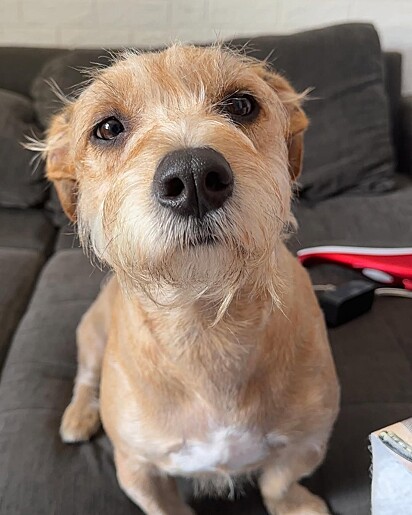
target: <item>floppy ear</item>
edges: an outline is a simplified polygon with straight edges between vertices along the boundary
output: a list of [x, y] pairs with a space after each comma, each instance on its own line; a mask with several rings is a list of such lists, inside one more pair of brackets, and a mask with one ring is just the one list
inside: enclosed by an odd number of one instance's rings
[[66, 214], [72, 222], [76, 220], [77, 184], [74, 163], [71, 156], [69, 134], [69, 122], [71, 114], [71, 106], [68, 106], [61, 112], [52, 118], [46, 137], [45, 153], [46, 157], [46, 174], [48, 179], [54, 183], [60, 202]]
[[290, 175], [294, 181], [301, 172], [303, 156], [303, 134], [309, 123], [307, 118], [301, 106], [301, 100], [302, 96], [295, 91], [286, 79], [274, 72], [270, 72], [266, 68], [263, 74], [263, 79], [275, 90], [286, 109], [289, 116], [289, 125], [287, 134]]

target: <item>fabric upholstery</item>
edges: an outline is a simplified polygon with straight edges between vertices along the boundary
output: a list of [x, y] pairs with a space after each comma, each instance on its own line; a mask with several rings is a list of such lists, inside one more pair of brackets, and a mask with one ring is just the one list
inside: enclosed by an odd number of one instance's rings
[[358, 246], [411, 247], [412, 193], [412, 179], [405, 179], [402, 185], [398, 190], [377, 196], [363, 197], [344, 195], [333, 198], [314, 204], [302, 201], [296, 203], [294, 207], [295, 214], [299, 223], [299, 228], [296, 234], [290, 238], [290, 247], [294, 250], [310, 246], [325, 245], [353, 245]]
[[0, 248], [0, 360], [0, 375], [3, 363], [9, 347], [12, 335], [18, 324], [28, 303], [38, 274], [43, 264], [44, 260], [43, 256], [38, 252], [34, 250]]
[[42, 69], [33, 82], [31, 89], [31, 94], [35, 103], [38, 119], [42, 127], [46, 128], [51, 116], [61, 108], [61, 103], [50, 84], [50, 80], [56, 83], [58, 87], [65, 95], [72, 96], [76, 96], [80, 86], [87, 78], [81, 71], [96, 66], [107, 66], [110, 62], [110, 52], [99, 49], [92, 50], [84, 49], [79, 49], [63, 53], [54, 57], [44, 65]]
[[382, 56], [378, 36], [372, 25], [362, 24], [346, 24], [284, 36], [267, 36], [250, 39], [235, 39], [232, 44], [241, 47], [248, 43], [251, 49], [249, 54], [260, 59], [265, 59], [288, 78], [299, 92], [313, 87], [303, 107], [310, 118], [310, 126], [305, 136], [305, 149], [303, 171], [300, 181], [301, 195], [307, 199], [320, 200], [350, 189], [363, 194], [370, 194], [390, 190], [393, 186], [394, 163], [390, 129], [388, 104], [384, 84]]
[[55, 232], [54, 228], [41, 211], [36, 209], [12, 209], [0, 208], [0, 343], [0, 372], [11, 341], [12, 336], [23, 314], [30, 299], [37, 277], [46, 258], [52, 249]]
[[0, 123], [0, 206], [23, 208], [39, 205], [45, 200], [45, 185], [43, 177], [43, 167], [41, 162], [37, 168], [33, 167], [31, 162], [34, 156], [32, 152], [22, 147], [25, 137], [38, 132], [35, 122], [35, 112], [30, 99], [12, 91], [0, 90], [0, 110], [1, 114]]
[[51, 251], [55, 235], [55, 229], [42, 210], [38, 209], [14, 209], [0, 208], [0, 247], [28, 249], [36, 250], [46, 255]]
[[400, 119], [402, 96], [402, 55], [397, 52], [386, 52], [383, 54], [384, 64], [384, 72], [385, 88], [389, 104], [390, 122], [392, 136], [392, 140], [395, 150], [395, 155], [397, 162], [397, 168], [400, 172], [399, 159]]
[[55, 251], [57, 252], [61, 250], [73, 249], [80, 248], [80, 243], [79, 239], [77, 235], [77, 230], [75, 225], [71, 224], [67, 224], [60, 228], [55, 243]]
[[371, 459], [369, 451], [368, 435], [373, 431], [392, 423], [410, 417], [412, 412], [412, 351], [410, 345], [410, 334], [411, 330], [410, 313], [410, 299], [377, 298], [371, 312], [343, 326], [329, 330], [329, 334], [342, 391], [342, 408], [333, 435], [326, 459], [319, 471], [309, 482], [313, 488], [321, 492], [329, 501], [334, 513], [341, 515], [370, 515], [370, 471]]
[[412, 147], [411, 143], [412, 139], [412, 95], [403, 98], [401, 102], [400, 109], [399, 136], [399, 148], [400, 154], [399, 161], [399, 167], [400, 171], [412, 177]]
[[38, 74], [47, 61], [58, 55], [63, 54], [68, 51], [63, 49], [23, 47], [0, 47], [0, 88], [10, 90], [26, 96], [30, 96], [30, 88], [34, 79]]

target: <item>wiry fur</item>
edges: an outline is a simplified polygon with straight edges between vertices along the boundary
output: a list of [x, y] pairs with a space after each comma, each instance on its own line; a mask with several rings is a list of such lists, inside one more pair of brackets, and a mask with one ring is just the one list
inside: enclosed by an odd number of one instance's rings
[[[64, 209], [77, 224], [84, 249], [112, 268], [114, 274], [78, 328], [79, 368], [73, 399], [64, 416], [60, 433], [67, 442], [89, 438], [100, 423], [96, 403], [101, 375], [100, 407], [103, 424], [114, 445], [119, 482], [126, 493], [150, 515], [188, 515], [192, 511], [181, 502], [170, 475], [192, 469], [202, 485], [213, 484], [217, 490], [249, 473], [257, 474], [267, 508], [272, 515], [327, 513], [324, 504], [295, 483], [320, 463], [337, 409], [338, 390], [322, 317], [305, 272], [288, 253], [283, 242], [294, 221], [290, 208], [293, 183], [299, 173], [302, 155], [302, 134], [308, 122], [300, 106], [301, 98], [286, 81], [259, 62], [217, 46], [205, 49], [175, 45], [163, 52], [142, 54], [126, 52], [115, 58], [113, 66], [93, 72], [86, 88], [53, 119], [44, 145], [31, 145], [46, 156], [48, 177], [54, 181]], [[200, 219], [178, 217], [158, 204], [152, 192], [153, 175], [160, 160], [174, 149], [208, 146], [225, 156], [234, 174], [234, 192], [222, 207]], [[260, 114], [254, 122], [236, 125], [218, 110], [221, 101], [238, 90], [254, 95], [260, 106]], [[114, 142], [103, 144], [92, 137], [94, 125], [111, 115], [120, 118], [126, 129]]]

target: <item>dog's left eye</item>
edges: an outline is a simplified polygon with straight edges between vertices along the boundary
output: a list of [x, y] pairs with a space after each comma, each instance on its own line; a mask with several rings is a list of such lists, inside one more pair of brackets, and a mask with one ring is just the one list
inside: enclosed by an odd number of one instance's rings
[[237, 93], [223, 100], [220, 105], [220, 108], [222, 112], [228, 115], [235, 121], [250, 121], [256, 117], [259, 110], [259, 106], [255, 98], [249, 94]]
[[120, 121], [116, 117], [112, 117], [106, 119], [102, 121], [95, 127], [94, 131], [94, 135], [97, 139], [106, 140], [112, 140], [118, 136], [118, 135], [124, 131], [124, 127]]

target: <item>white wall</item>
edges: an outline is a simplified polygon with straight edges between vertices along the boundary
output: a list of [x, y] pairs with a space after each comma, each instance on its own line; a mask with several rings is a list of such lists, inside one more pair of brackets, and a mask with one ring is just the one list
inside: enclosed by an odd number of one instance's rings
[[374, 22], [380, 33], [384, 48], [400, 50], [404, 55], [404, 91], [412, 94], [412, 0], [0, 0], [0, 45], [99, 47], [155, 45], [178, 39], [185, 41], [210, 41], [217, 37], [224, 38], [235, 35], [252, 35], [264, 33], [285, 33], [332, 23], [353, 20], [364, 20]]

